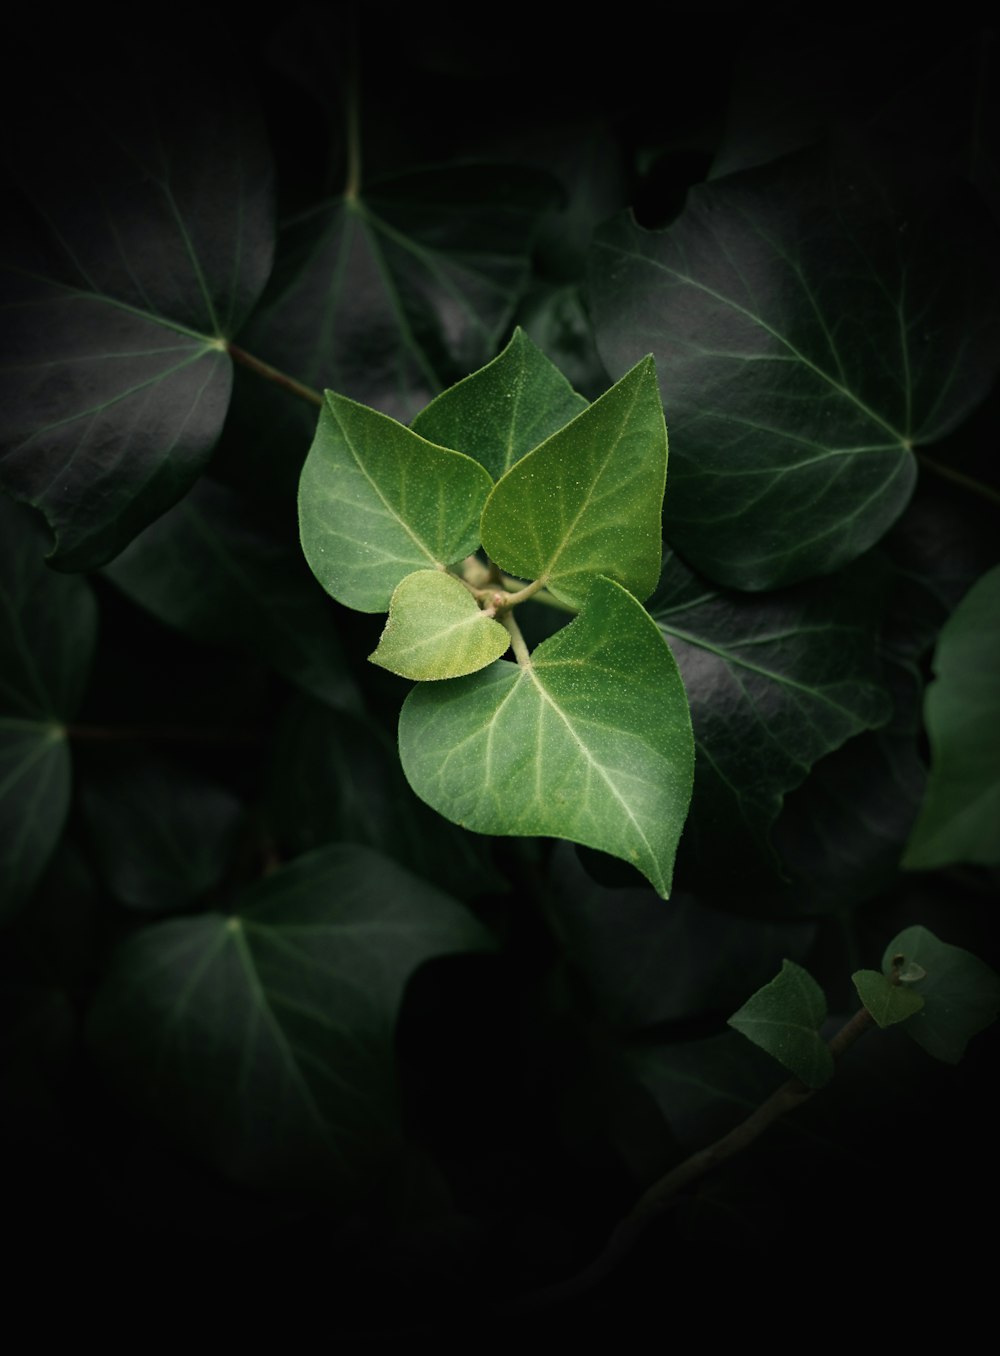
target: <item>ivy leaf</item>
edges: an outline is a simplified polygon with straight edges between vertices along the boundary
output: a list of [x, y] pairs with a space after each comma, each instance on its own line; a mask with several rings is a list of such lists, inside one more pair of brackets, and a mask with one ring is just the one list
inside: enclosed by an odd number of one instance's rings
[[654, 590], [659, 573], [661, 550], [661, 512], [666, 472], [667, 439], [653, 361], [646, 357], [584, 412], [521, 460], [495, 485], [482, 515], [482, 542], [490, 557], [509, 573], [526, 579], [543, 579], [556, 596], [579, 607], [593, 576], [603, 575], [620, 583], [642, 601]]
[[105, 755], [99, 768], [84, 770], [82, 803], [94, 847], [109, 889], [120, 902], [138, 909], [175, 910], [191, 905], [219, 880], [230, 858], [236, 827], [242, 811], [239, 800], [228, 790], [180, 766], [146, 754], [110, 763]]
[[203, 478], [180, 503], [148, 528], [103, 572], [122, 592], [153, 615], [202, 643], [243, 645], [303, 689], [343, 710], [359, 710], [360, 698], [347, 671], [331, 605], [306, 568], [298, 542], [275, 516], [234, 491]]
[[119, 951], [95, 1003], [89, 1033], [100, 1060], [131, 1098], [192, 1149], [238, 1180], [349, 1196], [362, 1190], [400, 1144], [393, 1067], [393, 1029], [405, 985], [416, 967], [434, 955], [487, 948], [490, 939], [478, 923], [455, 902], [367, 848], [336, 844], [283, 867], [251, 888], [231, 916], [212, 913], [157, 924], [137, 932]]
[[871, 970], [859, 970], [852, 975], [852, 980], [864, 1006], [881, 1029], [907, 1020], [924, 1007], [924, 998], [909, 985], [891, 983], [885, 974]]
[[418, 171], [365, 186], [357, 197], [333, 199], [291, 222], [282, 233], [274, 278], [249, 330], [246, 343], [255, 353], [314, 387], [332, 387], [407, 422], [443, 387], [483, 365], [496, 353], [528, 277], [531, 245], [541, 214], [559, 193], [554, 181], [543, 172], [502, 165], [467, 165]]
[[393, 591], [407, 574], [430, 567], [441, 569], [472, 553], [480, 545], [479, 518], [492, 483], [486, 471], [467, 455], [432, 444], [389, 417], [329, 391], [300, 480], [299, 505], [302, 546], [310, 566], [325, 589], [344, 605], [366, 612], [387, 612]]
[[940, 633], [934, 659], [935, 677], [926, 690], [924, 712], [931, 748], [931, 765], [926, 797], [903, 858], [904, 868], [928, 869], [960, 862], [1000, 865], [1000, 682], [1000, 565], [989, 571], [970, 589]]
[[827, 1015], [826, 1000], [820, 987], [807, 971], [792, 961], [785, 959], [780, 974], [759, 990], [728, 1020], [728, 1024], [769, 1053], [809, 1087], [816, 1088], [824, 1086], [834, 1074], [833, 1058], [819, 1031]]
[[407, 576], [397, 587], [392, 596], [387, 623], [375, 652], [369, 657], [372, 661], [401, 676], [416, 680], [434, 680], [455, 677], [475, 672], [496, 660], [509, 648], [510, 637], [506, 629], [480, 608], [469, 590], [454, 576], [438, 571], [422, 570]]
[[517, 461], [587, 408], [587, 401], [573, 390], [566, 378], [519, 327], [499, 357], [439, 395], [411, 423], [413, 430], [432, 442], [464, 452], [481, 463], [495, 481], [500, 479]]
[[694, 188], [680, 217], [664, 232], [647, 232], [628, 216], [614, 221], [596, 237], [589, 282], [600, 354], [614, 375], [652, 346], [660, 370], [674, 448], [667, 536], [692, 563], [715, 580], [741, 588], [768, 589], [844, 565], [870, 547], [900, 515], [912, 492], [917, 470], [911, 448], [942, 438], [988, 392], [1000, 357], [994, 227], [949, 188], [930, 191], [925, 166], [910, 174], [873, 156], [808, 151]]
[[272, 251], [270, 154], [258, 118], [232, 75], [232, 60], [208, 61], [202, 74], [185, 48], [183, 82], [170, 62], [150, 62], [129, 44], [112, 39], [113, 79], [84, 63], [79, 86], [64, 85], [54, 100], [46, 90], [24, 115], [25, 139], [16, 152], [16, 170], [31, 204], [29, 219], [7, 251], [5, 351], [0, 358], [0, 400], [5, 448], [0, 475], [10, 493], [42, 509], [55, 536], [54, 564], [66, 569], [87, 569], [104, 563], [186, 491], [200, 473], [223, 425], [233, 375], [225, 344], [240, 329], [267, 281]]
[[775, 922], [741, 918], [714, 909], [701, 900], [675, 889], [668, 910], [650, 889], [631, 887], [606, 888], [591, 879], [580, 865], [573, 847], [558, 843], [552, 857], [547, 912], [566, 959], [585, 982], [603, 1015], [618, 1029], [635, 1030], [669, 1022], [686, 1023], [695, 1017], [730, 1011], [751, 984], [767, 982], [784, 955], [804, 956], [816, 936], [816, 924], [806, 921]]
[[71, 770], [65, 723], [76, 713], [89, 672], [96, 635], [96, 608], [91, 590], [83, 580], [58, 575], [44, 565], [48, 535], [34, 514], [0, 495], [0, 845], [0, 919], [13, 915], [31, 894], [60, 837], [69, 805]]
[[932, 1057], [954, 1065], [960, 1061], [971, 1038], [991, 1024], [1000, 1012], [1000, 977], [981, 959], [964, 949], [941, 941], [927, 928], [915, 926], [904, 930], [891, 941], [883, 956], [882, 967], [885, 974], [891, 974], [898, 963], [901, 967], [919, 966], [927, 975], [904, 986], [923, 999], [923, 1007], [906, 1025], [905, 1032]]
[[[772, 853], [767, 834], [780, 811], [785, 793], [801, 784], [814, 764], [860, 731], [884, 724], [892, 710], [875, 647], [879, 588], [872, 586], [871, 570], [860, 569], [829, 581], [814, 581], [761, 597], [719, 590], [687, 568], [675, 553], [667, 552], [658, 589], [648, 605], [652, 616], [668, 641], [685, 680], [698, 754], [688, 849], [703, 878], [748, 870], [748, 856], [766, 861]], [[737, 862], [731, 859], [733, 836], [738, 831], [748, 846]]]
[[275, 758], [267, 798], [268, 817], [283, 855], [296, 856], [335, 841], [359, 843], [376, 849], [458, 898], [470, 898], [484, 891], [502, 891], [507, 885], [492, 861], [490, 840], [464, 832], [440, 817], [414, 796], [401, 770], [394, 734], [391, 739], [374, 721], [351, 717], [308, 699], [295, 698], [282, 717], [275, 741]]
[[501, 660], [478, 673], [444, 683], [416, 687], [402, 707], [399, 730], [400, 755], [406, 776], [418, 796], [452, 821], [482, 834], [555, 836], [591, 846], [636, 865], [663, 898], [669, 894], [673, 860], [688, 806], [693, 768], [693, 747], [683, 686], [671, 653], [646, 613], [630, 594], [612, 581], [596, 577], [581, 616], [535, 649], [527, 666]]

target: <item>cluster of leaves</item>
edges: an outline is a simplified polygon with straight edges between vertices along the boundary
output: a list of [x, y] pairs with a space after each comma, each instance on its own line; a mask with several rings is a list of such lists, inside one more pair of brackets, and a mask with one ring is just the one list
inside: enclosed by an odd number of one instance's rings
[[[63, 1196], [158, 1231], [309, 1239], [379, 1294], [413, 1271], [427, 1294], [509, 1292], [574, 1268], [650, 1179], [727, 1128], [774, 1087], [773, 1053], [810, 1086], [825, 1082], [826, 989], [836, 1014], [863, 1006], [948, 1062], [995, 1011], [995, 979], [954, 942], [992, 960], [987, 893], [1000, 858], [998, 490], [985, 452], [995, 440], [1000, 342], [996, 180], [988, 139], [953, 91], [990, 87], [978, 44], [951, 48], [934, 82], [862, 63], [853, 30], [835, 34], [826, 80], [809, 80], [803, 34], [735, 60], [750, 20], [730, 36], [737, 79], [702, 95], [622, 74], [559, 123], [544, 110], [550, 59], [536, 52], [539, 103], [508, 113], [509, 55], [360, 32], [362, 81], [330, 69], [331, 21], [310, 11], [276, 27], [266, 54], [207, 39], [203, 69], [179, 34], [153, 62], [109, 38], [97, 79], [29, 98], [7, 167], [16, 203], [5, 224], [0, 475], [0, 886], [9, 1131]], [[977, 1094], [888, 1033], [792, 1122], [767, 1175], [738, 1170], [673, 1225], [682, 1240], [782, 1229], [804, 1175], [829, 1174], [831, 1210], [898, 1155], [926, 1086], [968, 1106]], [[938, 59], [938, 34], [906, 53], [913, 70]], [[788, 1187], [777, 1222], [761, 1180]], [[839, 116], [842, 72], [855, 120]]]

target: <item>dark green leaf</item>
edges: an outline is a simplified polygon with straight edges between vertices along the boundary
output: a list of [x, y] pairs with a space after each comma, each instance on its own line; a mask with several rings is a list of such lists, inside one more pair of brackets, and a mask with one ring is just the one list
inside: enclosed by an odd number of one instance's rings
[[903, 859], [903, 865], [912, 869], [927, 869], [964, 861], [988, 865], [1000, 864], [1000, 617], [1000, 567], [993, 568], [974, 585], [941, 631], [934, 659], [935, 676], [925, 694], [925, 717], [932, 753], [927, 795]]
[[369, 659], [394, 673], [415, 680], [438, 680], [465, 675], [483, 668], [505, 653], [511, 643], [508, 631], [479, 606], [472, 594], [458, 578], [440, 571], [422, 570], [407, 576], [396, 588], [391, 599], [388, 618], [377, 648]]
[[526, 666], [501, 660], [474, 675], [415, 688], [402, 707], [399, 730], [400, 756], [409, 783], [422, 799], [455, 823], [483, 834], [555, 836], [595, 847], [634, 864], [665, 898], [669, 893], [674, 854], [687, 811], [693, 767], [693, 748], [684, 689], [670, 652], [648, 615], [629, 593], [611, 581], [596, 576], [584, 610], [574, 622], [537, 647]]
[[942, 942], [927, 927], [915, 926], [906, 929], [895, 937], [886, 949], [882, 962], [883, 973], [890, 975], [895, 967], [920, 966], [927, 975], [905, 986], [923, 999], [923, 1008], [906, 1025], [905, 1032], [933, 1057], [954, 1065], [962, 1059], [969, 1040], [992, 1023], [1000, 1013], [1000, 978], [987, 964], [965, 949]]
[[122, 902], [135, 908], [175, 911], [191, 904], [219, 880], [228, 862], [242, 805], [231, 792], [188, 770], [147, 754], [120, 763], [105, 763], [86, 777], [82, 800], [102, 873], [111, 892]]
[[[650, 611], [674, 652], [688, 691], [697, 750], [696, 777], [688, 847], [705, 879], [745, 874], [756, 858], [766, 861], [771, 852], [767, 834], [781, 808], [784, 795], [803, 781], [814, 764], [860, 731], [884, 723], [892, 712], [875, 647], [879, 587], [868, 571], [858, 569], [829, 581], [816, 581], [761, 597], [720, 590], [691, 572], [674, 553], [669, 553]], [[746, 846], [737, 854], [731, 847], [737, 834]]]
[[421, 569], [447, 567], [473, 552], [480, 545], [479, 518], [492, 483], [486, 471], [467, 455], [432, 444], [389, 417], [329, 391], [300, 481], [299, 508], [302, 543], [306, 558], [323, 587], [343, 604], [365, 612], [387, 612], [393, 591], [406, 575]]
[[43, 562], [48, 536], [34, 514], [0, 496], [0, 845], [0, 917], [9, 917], [27, 900], [61, 834], [70, 796], [70, 761], [64, 724], [75, 714], [89, 673], [96, 630], [96, 609], [90, 589], [82, 580], [55, 575]]
[[366, 848], [337, 844], [301, 859], [255, 885], [229, 917], [214, 913], [155, 925], [136, 933], [119, 952], [92, 1011], [90, 1038], [102, 1063], [135, 1101], [191, 1148], [236, 1179], [349, 1196], [362, 1191], [399, 1145], [393, 1066], [393, 1030], [404, 987], [416, 967], [434, 955], [485, 948], [490, 942], [480, 925], [456, 903]]
[[32, 218], [6, 256], [11, 267], [0, 392], [6, 448], [0, 472], [9, 491], [42, 509], [56, 537], [54, 561], [67, 570], [93, 567], [107, 560], [191, 487], [219, 434], [230, 398], [231, 364], [224, 348], [245, 320], [268, 278], [272, 249], [269, 154], [258, 120], [231, 73], [231, 63], [208, 62], [205, 72], [186, 53], [184, 78], [128, 48], [109, 80], [83, 62], [79, 81], [61, 82], [55, 98], [47, 88], [22, 111], [21, 125], [29, 130], [17, 152], [17, 170], [31, 204]]
[[715, 910], [696, 898], [675, 891], [667, 908], [651, 889], [603, 887], [586, 875], [569, 844], [559, 844], [552, 857], [549, 915], [568, 961], [584, 981], [607, 1020], [620, 1029], [633, 1029], [731, 1011], [752, 984], [765, 984], [785, 955], [803, 956], [813, 940], [816, 926], [809, 922], [776, 923], [742, 919]]
[[357, 709], [360, 699], [347, 672], [331, 606], [310, 575], [290, 525], [232, 491], [205, 478], [180, 504], [148, 528], [104, 572], [131, 599], [168, 624], [205, 643], [243, 645], [305, 690], [342, 709]]
[[373, 847], [460, 899], [506, 888], [491, 860], [489, 840], [463, 832], [430, 810], [413, 793], [403, 776], [395, 743], [371, 722], [351, 718], [304, 698], [293, 701], [279, 725], [275, 742], [276, 758], [268, 798], [269, 815], [282, 855], [295, 856], [334, 841], [354, 842]]
[[651, 346], [659, 367], [673, 449], [667, 535], [701, 571], [739, 588], [769, 588], [842, 566], [871, 546], [901, 514], [912, 491], [916, 470], [912, 447], [933, 442], [956, 425], [988, 391], [1000, 356], [994, 228], [944, 187], [928, 185], [926, 166], [915, 172], [858, 154], [806, 152], [695, 188], [675, 225], [660, 233], [646, 232], [629, 217], [613, 222], [597, 236], [589, 286], [600, 350], [612, 374], [622, 372]]
[[826, 1000], [820, 987], [808, 972], [795, 963], [786, 959], [779, 974], [769, 983], [755, 993], [729, 1020], [729, 1024], [780, 1062], [809, 1087], [821, 1088], [833, 1076], [833, 1058], [819, 1031], [827, 1015]]
[[661, 516], [667, 454], [667, 440], [653, 361], [645, 358], [606, 393], [507, 472], [491, 492], [482, 516], [482, 542], [489, 555], [502, 569], [520, 578], [544, 580], [554, 595], [578, 607], [595, 575], [615, 579], [642, 601], [654, 590], [659, 573], [662, 535]]
[[852, 975], [852, 980], [865, 1007], [881, 1029], [907, 1020], [923, 1008], [925, 1000], [909, 985], [891, 983], [887, 976], [872, 970], [859, 970]]
[[527, 279], [530, 247], [542, 211], [553, 199], [557, 188], [547, 174], [500, 165], [471, 165], [417, 172], [371, 185], [353, 200], [337, 199], [300, 216], [283, 232], [274, 280], [248, 332], [246, 347], [316, 388], [332, 387], [406, 422], [444, 387], [492, 359], [509, 326], [514, 307]]
[[494, 361], [441, 394], [412, 421], [412, 429], [431, 442], [460, 451], [480, 462], [494, 480], [498, 480], [522, 457], [588, 407], [586, 400], [575, 392], [556, 367], [519, 327], [508, 345]]

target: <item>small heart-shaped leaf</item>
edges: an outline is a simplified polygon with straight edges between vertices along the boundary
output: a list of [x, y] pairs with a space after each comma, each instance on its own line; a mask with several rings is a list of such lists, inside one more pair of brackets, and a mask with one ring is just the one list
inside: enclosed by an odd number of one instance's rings
[[510, 638], [505, 628], [479, 607], [471, 592], [454, 576], [440, 571], [422, 570], [408, 575], [396, 588], [391, 599], [388, 619], [377, 649], [369, 658], [375, 663], [401, 676], [419, 681], [453, 678], [476, 672], [502, 656], [509, 646]]

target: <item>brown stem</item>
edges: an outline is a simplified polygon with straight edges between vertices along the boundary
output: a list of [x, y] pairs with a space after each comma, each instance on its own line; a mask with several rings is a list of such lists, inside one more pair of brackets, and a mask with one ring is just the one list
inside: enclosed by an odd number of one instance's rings
[[[630, 1252], [649, 1221], [676, 1202], [680, 1193], [718, 1166], [747, 1148], [774, 1122], [812, 1097], [817, 1090], [808, 1087], [795, 1077], [783, 1084], [742, 1122], [719, 1140], [689, 1156], [650, 1187], [615, 1228], [604, 1250], [593, 1263], [568, 1281], [525, 1296], [517, 1306], [518, 1311], [531, 1311], [582, 1294], [611, 1274]], [[869, 1012], [862, 1007], [827, 1043], [835, 1062], [839, 1060], [874, 1022]]]
[[323, 398], [320, 393], [300, 382], [230, 342], [226, 347], [232, 359], [290, 392], [316, 406], [323, 407]]

